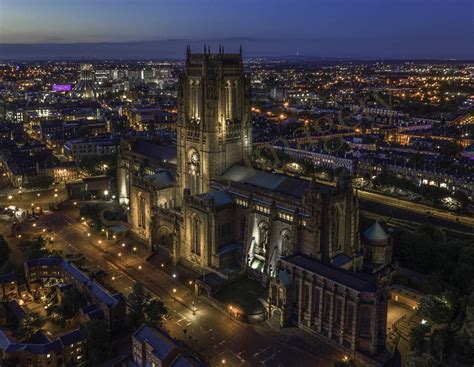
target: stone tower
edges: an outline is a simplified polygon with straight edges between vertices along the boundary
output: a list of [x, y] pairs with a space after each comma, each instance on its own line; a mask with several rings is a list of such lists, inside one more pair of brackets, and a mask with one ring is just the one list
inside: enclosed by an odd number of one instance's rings
[[183, 195], [183, 189], [189, 188], [191, 196], [208, 191], [210, 186], [210, 180], [221, 175], [234, 164], [243, 162], [251, 154], [252, 140], [252, 133], [250, 106], [250, 84], [243, 72], [242, 52], [234, 54], [226, 54], [221, 46], [218, 53], [212, 53], [205, 45], [203, 54], [193, 54], [188, 46], [185, 70], [180, 77], [178, 94], [177, 153], [177, 165], [179, 190], [177, 194], [177, 203], [181, 206]]

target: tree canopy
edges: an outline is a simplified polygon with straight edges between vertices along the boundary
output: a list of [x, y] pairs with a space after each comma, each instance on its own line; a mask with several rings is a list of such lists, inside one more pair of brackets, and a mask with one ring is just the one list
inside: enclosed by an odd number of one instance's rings
[[133, 286], [132, 291], [127, 298], [128, 310], [128, 317], [131, 323], [135, 328], [145, 322], [156, 327], [161, 327], [168, 314], [168, 310], [162, 301], [156, 299], [152, 299], [145, 289], [143, 284], [136, 282]]
[[54, 180], [54, 178], [48, 175], [39, 175], [37, 176], [33, 176], [29, 177], [28, 181], [25, 185], [26, 188], [37, 188], [44, 189], [48, 188], [53, 184]]
[[74, 286], [72, 286], [65, 290], [61, 302], [61, 308], [62, 312], [66, 318], [70, 318], [74, 316], [79, 309], [87, 304], [86, 300], [82, 293]]
[[88, 358], [89, 365], [95, 366], [103, 362], [109, 357], [111, 352], [110, 335], [108, 325], [106, 321], [102, 319], [98, 320], [93, 319], [87, 322], [82, 328], [86, 338], [86, 346]]

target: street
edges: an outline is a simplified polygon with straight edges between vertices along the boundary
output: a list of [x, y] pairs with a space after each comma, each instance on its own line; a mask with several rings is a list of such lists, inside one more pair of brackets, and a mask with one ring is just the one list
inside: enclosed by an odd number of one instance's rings
[[[55, 212], [46, 213], [40, 217], [36, 227], [39, 231], [43, 228], [48, 228], [54, 241], [50, 246], [65, 253], [71, 253], [85, 256], [91, 266], [96, 266], [108, 272], [104, 282], [127, 296], [130, 292], [134, 281], [141, 281], [149, 291], [164, 302], [168, 308], [170, 317], [165, 326], [172, 336], [184, 341], [204, 358], [211, 362], [213, 366], [300, 366], [331, 366], [343, 357], [342, 353], [318, 338], [296, 328], [287, 328], [283, 332], [271, 322], [255, 325], [244, 324], [230, 318], [229, 315], [213, 307], [203, 299], [197, 298], [187, 285], [193, 279], [180, 279], [180, 274], [174, 279], [157, 267], [145, 261], [146, 253], [143, 247], [128, 240], [113, 244], [93, 232], [89, 227], [78, 220], [78, 210], [71, 208]], [[193, 315], [192, 302], [197, 309]]]
[[421, 214], [425, 214], [429, 213], [429, 215], [438, 218], [455, 222], [458, 222], [467, 226], [474, 226], [474, 218], [460, 215], [453, 214], [447, 211], [438, 209], [421, 204], [415, 203], [409, 201], [388, 196], [368, 191], [358, 190], [358, 195], [360, 198], [390, 206]]

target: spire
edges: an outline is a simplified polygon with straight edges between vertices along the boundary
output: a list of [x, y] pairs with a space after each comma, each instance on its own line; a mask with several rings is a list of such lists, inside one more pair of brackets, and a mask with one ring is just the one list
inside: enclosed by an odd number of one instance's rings
[[191, 52], [190, 46], [188, 43], [186, 50], [187, 56], [189, 56]]
[[205, 43], [204, 45], [204, 54], [208, 53], [207, 52], [207, 48]]
[[240, 56], [242, 56], [242, 47], [240, 44], [239, 51]]
[[219, 54], [223, 53], [222, 52], [222, 45], [219, 44]]

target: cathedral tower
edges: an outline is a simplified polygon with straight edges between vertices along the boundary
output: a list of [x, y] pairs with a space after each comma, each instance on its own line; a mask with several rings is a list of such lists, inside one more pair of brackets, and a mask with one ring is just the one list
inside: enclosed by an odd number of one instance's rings
[[210, 180], [221, 175], [234, 164], [243, 162], [246, 157], [250, 158], [252, 143], [252, 133], [250, 106], [250, 87], [248, 79], [244, 75], [243, 70], [242, 53], [232, 54], [225, 54], [221, 46], [219, 52], [214, 54], [210, 52], [210, 48], [204, 47], [204, 54], [193, 54], [188, 46], [185, 71], [180, 77], [179, 81], [177, 138], [178, 142], [178, 177], [179, 189], [177, 201], [181, 206], [184, 188], [188, 188], [192, 196], [209, 190]]

